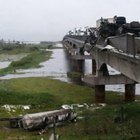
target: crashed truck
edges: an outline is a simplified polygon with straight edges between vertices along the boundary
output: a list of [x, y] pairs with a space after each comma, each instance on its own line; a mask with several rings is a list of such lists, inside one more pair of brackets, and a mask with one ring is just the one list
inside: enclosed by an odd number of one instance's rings
[[97, 25], [96, 29], [97, 30], [92, 33], [96, 38], [95, 41], [96, 39], [96, 44], [100, 44], [100, 42], [105, 42], [105, 40], [109, 37], [124, 35], [124, 34], [131, 33], [136, 37], [140, 37], [140, 25], [139, 21], [133, 21], [129, 23], [127, 23], [126, 18], [122, 16], [115, 16], [112, 18], [102, 18], [96, 21], [96, 25]]
[[72, 109], [59, 109], [61, 110], [57, 110], [51, 111], [43, 112], [31, 114], [27, 114], [22, 117], [16, 118], [11, 118], [10, 121], [10, 126], [13, 128], [22, 128], [26, 130], [30, 130], [41, 129], [46, 128], [53, 127], [54, 123], [55, 123], [56, 127], [57, 125], [61, 125], [67, 122], [75, 122], [76, 120], [76, 115], [73, 111]]
[[[84, 54], [84, 50], [85, 51], [89, 52], [92, 48], [98, 44], [99, 45], [105, 46], [108, 45], [112, 45], [109, 42], [109, 38], [120, 38], [120, 40], [122, 40], [123, 43], [123, 39], [121, 39], [127, 37], [127, 34], [131, 34], [135, 36], [136, 38], [140, 37], [140, 25], [139, 21], [133, 21], [129, 23], [127, 22], [125, 17], [121, 16], [115, 16], [112, 18], [101, 18], [96, 21], [96, 27], [92, 27], [88, 28], [88, 30], [89, 34], [82, 37], [83, 36], [74, 36], [74, 38], [84, 41], [84, 43], [83, 47], [81, 47], [79, 51], [81, 53], [79, 54]], [[73, 35], [66, 35], [63, 39], [63, 41], [67, 41], [67, 37], [73, 37]], [[136, 50], [139, 52], [140, 52], [140, 49]], [[90, 44], [90, 48], [89, 46], [88, 44]]]
[[94, 29], [93, 27], [88, 29], [88, 30], [90, 33], [89, 37], [88, 35], [85, 41], [85, 45], [86, 43], [90, 43], [93, 46], [97, 44], [104, 44], [107, 38], [110, 37], [123, 35], [128, 33], [132, 33], [135, 37], [140, 37], [140, 25], [139, 21], [133, 21], [129, 23], [127, 23], [126, 18], [122, 16], [115, 16], [112, 18], [100, 18], [100, 19], [96, 21], [96, 26]]

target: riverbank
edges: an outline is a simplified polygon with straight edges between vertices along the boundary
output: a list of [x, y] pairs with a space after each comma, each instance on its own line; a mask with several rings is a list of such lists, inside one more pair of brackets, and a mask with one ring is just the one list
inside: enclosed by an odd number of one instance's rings
[[[51, 51], [46, 51], [46, 49], [35, 48], [33, 46], [32, 48], [28, 48], [24, 49], [22, 53], [21, 52], [21, 50], [16, 48], [17, 49], [13, 49], [9, 55], [10, 56], [11, 54], [14, 55], [12, 54], [16, 55], [19, 50], [19, 53], [21, 53], [22, 56], [24, 53], [24, 57], [18, 60], [14, 61], [12, 61], [8, 67], [1, 69], [0, 70], [0, 75], [10, 74], [13, 73], [17, 73], [15, 72], [19, 69], [37, 68], [42, 66], [39, 65], [39, 64], [44, 61], [48, 60], [50, 57], [52, 53]], [[3, 53], [5, 53], [5, 54], [9, 53], [8, 51]], [[26, 56], [25, 54], [26, 52]]]
[[[45, 77], [43, 78], [23, 78], [7, 80], [0, 80], [0, 96], [1, 96], [0, 100], [1, 106], [6, 104], [15, 105], [25, 105], [30, 106], [30, 109], [24, 110], [20, 108], [14, 109], [15, 110], [8, 111], [1, 107], [0, 110], [0, 117], [11, 117], [21, 115], [28, 113], [45, 111], [50, 110], [57, 109], [61, 107], [61, 105], [66, 104], [70, 105], [73, 104], [85, 104], [89, 107], [80, 107], [75, 110], [78, 114], [79, 119], [78, 119], [77, 123], [73, 123], [57, 128], [56, 131], [60, 136], [62, 140], [94, 140], [101, 139], [99, 140], [110, 139], [116, 140], [126, 138], [138, 137], [140, 130], [139, 131], [140, 117], [139, 110], [140, 106], [140, 102], [128, 103], [124, 103], [122, 94], [117, 94], [114, 92], [107, 92], [106, 97], [106, 106], [101, 108], [99, 106], [94, 105], [94, 89], [92, 88], [77, 85], [63, 82], [56, 80], [50, 79]], [[41, 135], [37, 135], [38, 131], [29, 132], [21, 129], [10, 129], [8, 122], [1, 122], [0, 129], [0, 139], [5, 140], [15, 140], [17, 139], [32, 140], [44, 138], [43, 140], [47, 140], [51, 133], [52, 133], [52, 129], [48, 129], [47, 133]], [[125, 115], [124, 122], [120, 123], [120, 122], [115, 123], [114, 120], [116, 116], [120, 116], [121, 106], [124, 110], [123, 112]], [[140, 100], [140, 96], [136, 96], [137, 100]], [[93, 107], [99, 107], [97, 110]]]

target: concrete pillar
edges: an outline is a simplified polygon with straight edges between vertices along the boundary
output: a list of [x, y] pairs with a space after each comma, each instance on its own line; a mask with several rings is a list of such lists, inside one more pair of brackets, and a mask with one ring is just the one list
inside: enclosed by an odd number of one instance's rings
[[84, 69], [84, 60], [76, 60], [76, 71], [82, 73], [83, 73]]
[[95, 75], [96, 75], [96, 70], [97, 68], [95, 59], [92, 59], [92, 74]]
[[100, 73], [99, 75], [103, 74], [101, 75], [105, 76], [109, 76], [109, 72], [107, 66], [107, 64], [103, 63], [102, 66], [101, 66], [99, 71], [97, 72]]
[[135, 101], [135, 84], [126, 84], [125, 87], [125, 100], [126, 102], [130, 102]]
[[105, 103], [105, 85], [96, 85], [95, 88], [95, 103]]

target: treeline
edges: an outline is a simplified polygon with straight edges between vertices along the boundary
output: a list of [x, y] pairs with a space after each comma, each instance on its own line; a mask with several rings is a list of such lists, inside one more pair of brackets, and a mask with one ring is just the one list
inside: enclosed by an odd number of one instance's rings
[[40, 43], [33, 44], [31, 43], [26, 43], [18, 41], [12, 40], [14, 41], [6, 41], [2, 39], [0, 41], [0, 50], [7, 51], [18, 49], [19, 50], [27, 49], [27, 48], [31, 50], [32, 51], [40, 49], [49, 49], [53, 48], [53, 45]]
[[26, 44], [22, 42], [13, 40], [14, 41], [6, 41], [2, 39], [0, 41], [0, 49], [3, 50], [12, 50], [14, 48], [22, 48], [26, 46]]

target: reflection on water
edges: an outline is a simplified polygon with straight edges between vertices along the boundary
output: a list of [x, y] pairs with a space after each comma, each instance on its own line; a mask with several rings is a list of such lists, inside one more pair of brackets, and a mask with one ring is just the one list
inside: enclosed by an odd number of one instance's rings
[[[41, 77], [50, 76], [56, 79], [57, 79], [68, 82], [73, 82], [67, 76], [67, 72], [71, 71], [70, 70], [70, 67], [68, 61], [66, 57], [65, 52], [63, 49], [54, 49], [53, 51], [52, 58], [48, 61], [46, 61], [39, 64], [43, 67], [39, 68], [31, 69], [24, 69], [17, 70], [17, 74], [10, 74], [0, 77], [0, 79], [10, 79], [15, 78], [32, 77]], [[107, 85], [105, 90], [118, 91], [124, 92], [124, 85]], [[85, 60], [85, 66], [84, 71], [85, 69], [85, 74], [91, 74], [92, 72], [92, 64], [91, 60]], [[118, 74], [120, 73], [116, 71], [110, 67], [108, 67], [109, 69], [109, 73], [113, 75], [114, 74]], [[9, 65], [10, 62], [1, 62], [0, 65], [1, 67], [5, 67]], [[136, 94], [140, 94], [140, 86], [139, 83], [136, 87]]]

